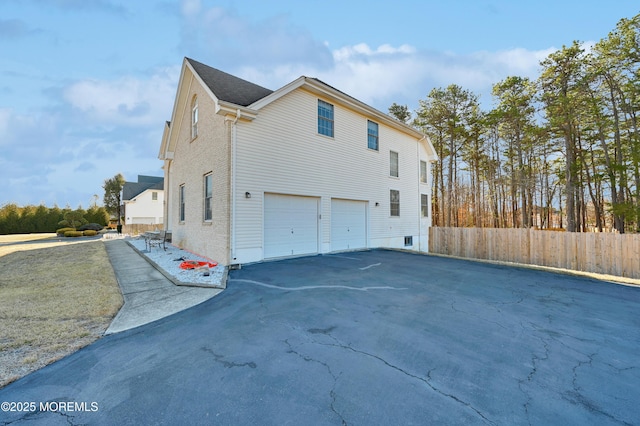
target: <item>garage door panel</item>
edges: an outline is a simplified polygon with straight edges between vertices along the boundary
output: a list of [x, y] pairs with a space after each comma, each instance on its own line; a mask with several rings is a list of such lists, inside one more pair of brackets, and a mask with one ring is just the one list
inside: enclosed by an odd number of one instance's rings
[[317, 253], [318, 249], [318, 198], [272, 194], [265, 194], [264, 235], [264, 257], [268, 258]]
[[367, 203], [362, 201], [334, 199], [332, 199], [331, 218], [331, 242], [333, 251], [342, 250], [359, 249], [367, 247], [366, 219]]

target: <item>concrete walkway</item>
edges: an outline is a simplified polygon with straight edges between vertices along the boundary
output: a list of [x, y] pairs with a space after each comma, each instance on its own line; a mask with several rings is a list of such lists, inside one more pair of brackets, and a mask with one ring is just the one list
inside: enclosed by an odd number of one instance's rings
[[141, 256], [123, 240], [109, 240], [104, 243], [124, 299], [124, 304], [110, 325], [105, 334], [112, 334], [140, 326], [160, 319], [199, 304], [220, 293], [220, 289], [193, 287], [176, 286]]

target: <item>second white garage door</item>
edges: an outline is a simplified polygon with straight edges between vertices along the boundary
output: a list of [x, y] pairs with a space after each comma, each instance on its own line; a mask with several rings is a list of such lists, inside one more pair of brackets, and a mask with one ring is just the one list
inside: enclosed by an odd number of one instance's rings
[[264, 203], [264, 258], [269, 258], [318, 253], [318, 198], [275, 194], [265, 194]]
[[361, 249], [367, 247], [366, 219], [367, 203], [362, 201], [336, 199], [332, 199], [331, 204], [331, 245], [332, 251]]

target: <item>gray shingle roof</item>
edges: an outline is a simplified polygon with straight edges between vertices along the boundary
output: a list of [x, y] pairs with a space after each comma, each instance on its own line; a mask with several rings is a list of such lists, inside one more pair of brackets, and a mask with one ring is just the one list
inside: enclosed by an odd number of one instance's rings
[[229, 102], [241, 106], [248, 106], [260, 99], [274, 92], [273, 91], [211, 67], [189, 58], [186, 58], [196, 72], [219, 100]]
[[150, 189], [163, 190], [164, 184], [164, 178], [152, 176], [138, 175], [138, 182], [125, 182], [123, 189], [123, 193], [122, 200], [130, 200], [134, 198], [146, 190]]

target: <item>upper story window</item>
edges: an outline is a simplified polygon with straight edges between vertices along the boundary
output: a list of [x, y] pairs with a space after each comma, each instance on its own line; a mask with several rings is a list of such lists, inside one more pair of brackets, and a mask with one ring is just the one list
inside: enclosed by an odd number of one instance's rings
[[152, 193], [152, 201], [157, 201], [158, 199], [158, 193], [154, 191]]
[[192, 101], [191, 120], [191, 134], [192, 140], [196, 138], [198, 134], [198, 103], [197, 96], [194, 96]]
[[212, 175], [211, 173], [204, 176], [204, 211], [203, 215], [204, 221], [212, 221]]
[[334, 107], [333, 105], [321, 100], [318, 100], [318, 134], [325, 135], [330, 137], [334, 137]]
[[426, 194], [421, 194], [421, 216], [424, 217], [428, 217], [429, 205], [429, 196]]
[[184, 223], [185, 219], [185, 186], [184, 184], [179, 186], [179, 221]]
[[390, 151], [390, 176], [393, 177], [398, 177], [399, 175], [399, 160], [398, 153], [393, 151]]
[[427, 183], [427, 163], [424, 161], [420, 161], [420, 182], [425, 183]]
[[378, 124], [374, 122], [367, 120], [368, 142], [368, 148], [377, 151], [379, 148]]

